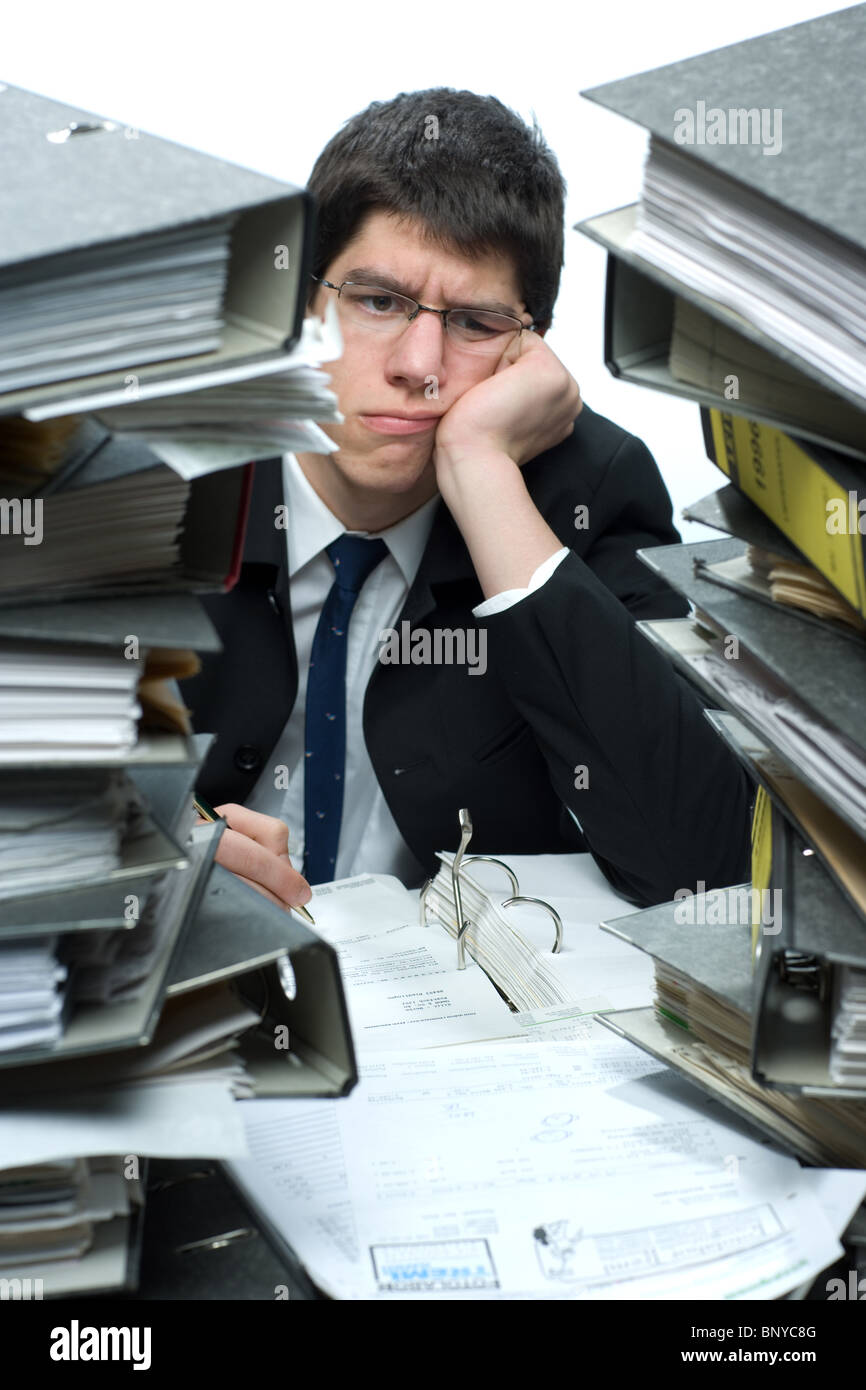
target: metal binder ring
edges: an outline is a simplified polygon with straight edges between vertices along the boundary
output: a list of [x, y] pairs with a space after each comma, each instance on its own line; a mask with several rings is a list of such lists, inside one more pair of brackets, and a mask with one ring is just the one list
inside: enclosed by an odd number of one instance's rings
[[508, 876], [511, 886], [513, 894], [518, 895], [520, 892], [519, 883], [516, 875], [510, 867], [500, 859], [486, 855], [474, 855], [465, 858], [463, 861], [464, 866], [472, 863], [481, 862], [489, 863], [499, 866]]
[[561, 918], [556, 910], [549, 904], [538, 898], [524, 895], [520, 895], [504, 900], [500, 907], [507, 907], [517, 903], [530, 903], [544, 908], [553, 919], [555, 926], [555, 943], [551, 953], [557, 953], [561, 951], [563, 936], [563, 927]]
[[[459, 887], [455, 884], [455, 899], [457, 914], [457, 921], [458, 969], [465, 969], [465, 950], [463, 938], [470, 922], [462, 920], [462, 903], [459, 893]], [[425, 927], [429, 926], [426, 914], [426, 904], [429, 891], [433, 885], [433, 879], [428, 879], [422, 888], [419, 897], [420, 924]]]
[[250, 1239], [256, 1236], [257, 1232], [249, 1228], [238, 1228], [208, 1238], [187, 1243], [175, 1248], [175, 1253], [182, 1254], [191, 1253], [201, 1250], [218, 1250], [236, 1242]]
[[420, 891], [419, 899], [420, 925], [425, 926], [429, 925], [426, 915], [426, 904], [429, 891], [433, 884], [433, 880], [428, 878]]
[[459, 814], [459, 821], [461, 832], [461, 842], [452, 862], [451, 870], [452, 886], [457, 918], [457, 940], [458, 970], [465, 970], [465, 947], [464, 940], [469, 924], [469, 920], [464, 918], [460, 885], [460, 870], [464, 854], [473, 833], [471, 817], [468, 809], [460, 809]]
[[[463, 859], [463, 866], [476, 862], [485, 862], [494, 864], [502, 868], [508, 876], [514, 894], [519, 894], [519, 883], [516, 875], [507, 864], [496, 858], [485, 855], [475, 855]], [[419, 899], [419, 915], [420, 925], [429, 926], [426, 910], [427, 898], [430, 890], [433, 885], [433, 880], [428, 878], [420, 890]]]

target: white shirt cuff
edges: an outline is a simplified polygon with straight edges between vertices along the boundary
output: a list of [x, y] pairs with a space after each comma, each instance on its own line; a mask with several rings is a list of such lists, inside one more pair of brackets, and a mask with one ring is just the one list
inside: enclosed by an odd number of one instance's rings
[[563, 547], [539, 565], [530, 578], [526, 588], [519, 588], [503, 591], [482, 602], [472, 610], [475, 617], [482, 618], [504, 611], [544, 585], [570, 552], [567, 547]]

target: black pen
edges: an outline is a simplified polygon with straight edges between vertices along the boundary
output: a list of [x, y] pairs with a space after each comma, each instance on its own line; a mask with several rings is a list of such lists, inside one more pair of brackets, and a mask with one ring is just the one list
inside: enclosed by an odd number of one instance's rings
[[[196, 793], [193, 798], [194, 809], [206, 822], [214, 822], [220, 818], [215, 810], [204, 800], [200, 794]], [[296, 912], [310, 925], [315, 926], [315, 921], [310, 912], [302, 905], [290, 905], [289, 910]]]

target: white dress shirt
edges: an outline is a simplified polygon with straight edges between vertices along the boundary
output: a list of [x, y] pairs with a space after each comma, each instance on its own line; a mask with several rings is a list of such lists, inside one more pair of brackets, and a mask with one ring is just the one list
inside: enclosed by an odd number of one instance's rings
[[[346, 759], [343, 810], [335, 874], [338, 879], [364, 872], [391, 873], [407, 884], [419, 882], [424, 871], [400, 834], [377, 780], [364, 739], [362, 723], [364, 695], [379, 656], [381, 631], [396, 626], [428, 540], [439, 498], [438, 494], [405, 519], [379, 533], [389, 551], [364, 582], [350, 619], [346, 663]], [[246, 803], [252, 809], [281, 819], [289, 826], [289, 856], [294, 867], [301, 871], [304, 851], [304, 725], [309, 662], [320, 612], [334, 581], [334, 570], [325, 548], [346, 532], [344, 527], [315, 492], [292, 453], [283, 456], [284, 499], [287, 505], [286, 538], [293, 628], [298, 662], [298, 691], [293, 709], [268, 763]], [[544, 583], [569, 552], [565, 547], [536, 570], [525, 590], [510, 590], [485, 601], [473, 610], [477, 617], [486, 617], [509, 606]], [[275, 769], [286, 768], [279, 780], [288, 784], [278, 787]]]

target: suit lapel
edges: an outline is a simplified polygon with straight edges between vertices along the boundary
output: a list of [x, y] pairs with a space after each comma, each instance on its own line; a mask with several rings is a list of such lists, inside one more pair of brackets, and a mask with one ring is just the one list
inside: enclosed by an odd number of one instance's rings
[[429, 615], [446, 596], [452, 601], [464, 598], [469, 608], [482, 601], [483, 595], [473, 568], [470, 555], [460, 532], [445, 504], [440, 501], [415, 580], [408, 594], [398, 622], [407, 621], [411, 624], [420, 622]]
[[294, 638], [289, 587], [285, 524], [277, 526], [278, 508], [284, 505], [282, 469], [282, 457], [256, 461], [244, 550], [244, 569], [250, 577], [255, 573], [267, 589], [269, 600], [280, 616], [287, 640], [291, 665], [294, 672], [292, 698], [293, 704], [297, 688], [297, 659]]

